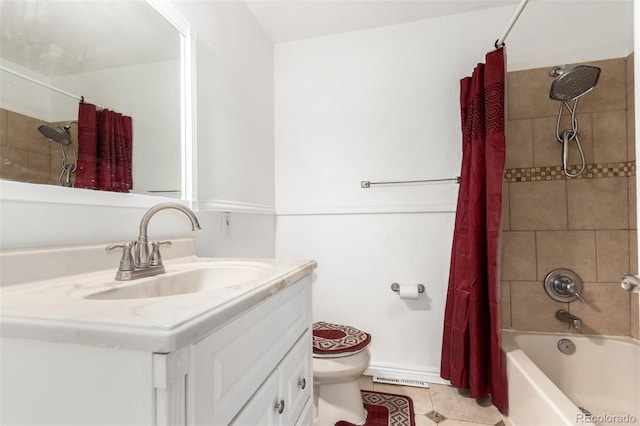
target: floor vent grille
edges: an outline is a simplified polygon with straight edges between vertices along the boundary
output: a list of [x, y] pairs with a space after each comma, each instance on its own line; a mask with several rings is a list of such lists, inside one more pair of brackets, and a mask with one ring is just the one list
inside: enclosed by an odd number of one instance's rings
[[373, 382], [389, 384], [409, 386], [425, 388], [429, 388], [429, 384], [427, 382], [419, 380], [399, 379], [389, 378], [374, 376], [373, 378]]

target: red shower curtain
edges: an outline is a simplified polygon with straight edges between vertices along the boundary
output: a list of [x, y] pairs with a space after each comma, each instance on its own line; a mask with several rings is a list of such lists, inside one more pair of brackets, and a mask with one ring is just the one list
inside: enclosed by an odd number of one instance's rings
[[95, 105], [80, 101], [78, 119], [78, 160], [75, 187], [120, 192], [129, 192], [132, 188], [132, 173], [131, 169], [132, 151], [132, 118], [106, 109], [98, 111]]
[[505, 111], [504, 107], [505, 85], [504, 48], [486, 54], [486, 64], [478, 64], [472, 76], [461, 79], [462, 151], [462, 169], [456, 215], [444, 325], [441, 365], [441, 377], [449, 380], [454, 387], [469, 390], [472, 397], [480, 398], [490, 394], [494, 405], [505, 414], [508, 408], [506, 374], [501, 344], [499, 306], [499, 251], [502, 196], [502, 183], [505, 155]]

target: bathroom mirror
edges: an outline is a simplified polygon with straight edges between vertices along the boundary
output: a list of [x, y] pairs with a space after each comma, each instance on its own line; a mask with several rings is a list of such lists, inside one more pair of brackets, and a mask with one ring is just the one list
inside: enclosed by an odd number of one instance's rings
[[[2, 138], [2, 167], [7, 165], [6, 151], [17, 151], [23, 156], [15, 161], [47, 162], [44, 155], [50, 151], [49, 167], [51, 175], [60, 174], [59, 165], [53, 153], [60, 151], [60, 147], [44, 138], [34, 124], [62, 124], [77, 120], [79, 99], [133, 117], [133, 193], [154, 197], [159, 196], [192, 200], [192, 163], [191, 37], [189, 25], [165, 2], [155, 0], [95, 1], [0, 0], [0, 46], [0, 114]], [[3, 175], [1, 198], [49, 198], [51, 190], [55, 191], [55, 199], [64, 202], [82, 202], [83, 193], [95, 201], [102, 196], [86, 192], [102, 192], [69, 188], [53, 188], [29, 177], [22, 179]], [[130, 194], [106, 195], [106, 203], [128, 205]], [[71, 124], [70, 133], [77, 132], [77, 125]]]

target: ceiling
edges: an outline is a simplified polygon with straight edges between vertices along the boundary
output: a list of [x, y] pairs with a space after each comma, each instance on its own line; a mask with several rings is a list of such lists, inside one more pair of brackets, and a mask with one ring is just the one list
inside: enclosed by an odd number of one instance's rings
[[520, 0], [246, 0], [247, 5], [261, 26], [274, 43], [279, 43], [399, 24], [480, 10], [517, 4]]
[[164, 61], [178, 58], [180, 54], [180, 38], [178, 32], [163, 18], [143, 1], [83, 0], [77, 1], [25, 0], [0, 0], [0, 48], [1, 58], [42, 75], [51, 77], [98, 70], [107, 68]]
[[[111, 0], [68, 0], [64, 1], [42, 0], [0, 0], [0, 34], [1, 58], [43, 75], [53, 77], [114, 67], [173, 59], [179, 55], [179, 38], [176, 30], [142, 0], [115, 1]], [[261, 26], [274, 43], [278, 43], [361, 30], [516, 4], [520, 0], [246, 0], [245, 2]]]

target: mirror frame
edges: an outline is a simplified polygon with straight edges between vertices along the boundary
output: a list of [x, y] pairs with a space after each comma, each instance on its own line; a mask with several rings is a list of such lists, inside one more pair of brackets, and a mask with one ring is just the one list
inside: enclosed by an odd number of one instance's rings
[[[189, 23], [172, 8], [165, 0], [143, 0], [150, 7], [178, 31], [181, 37], [180, 46], [180, 125], [181, 163], [182, 167], [181, 180], [181, 201], [193, 209], [197, 209], [196, 162], [196, 116], [195, 75], [195, 35]], [[0, 202], [11, 201], [102, 206], [133, 207], [149, 207], [164, 201], [177, 201], [174, 198], [132, 193], [122, 193], [76, 188], [70, 188], [51, 185], [27, 183], [0, 179]]]

